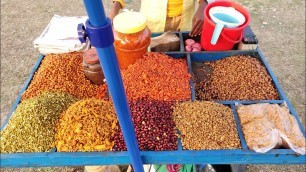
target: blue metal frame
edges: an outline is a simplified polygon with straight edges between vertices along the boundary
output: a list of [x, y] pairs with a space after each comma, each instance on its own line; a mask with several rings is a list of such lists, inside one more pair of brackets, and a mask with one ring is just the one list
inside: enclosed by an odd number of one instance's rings
[[[256, 153], [253, 151], [245, 149], [239, 150], [213, 150], [191, 151], [182, 150], [172, 151], [142, 151], [141, 154], [144, 164], [301, 164], [305, 163], [305, 156], [296, 155], [292, 150], [280, 149], [273, 150], [267, 153]], [[80, 152], [72, 153], [60, 153], [57, 152], [53, 153], [39, 153], [1, 154], [1, 167], [33, 167], [56, 166], [82, 166], [93, 165], [130, 164], [131, 162], [127, 152], [88, 152], [84, 153]]]
[[[250, 51], [240, 51], [210, 52], [186, 53], [182, 48], [180, 52], [167, 52], [167, 54], [175, 58], [186, 57], [189, 72], [192, 72], [191, 61], [210, 61], [224, 58], [235, 55], [249, 55], [259, 59], [266, 68], [276, 87], [280, 96], [280, 100], [268, 100], [246, 101], [237, 101], [233, 100], [229, 101], [218, 101], [221, 103], [230, 106], [232, 109], [238, 132], [239, 137], [241, 141], [242, 149], [230, 150], [203, 150], [199, 151], [187, 150], [183, 150], [180, 138], [178, 141], [178, 150], [174, 151], [141, 151], [140, 154], [144, 164], [175, 164], [179, 163], [184, 164], [265, 164], [305, 164], [306, 155], [299, 155], [289, 149], [275, 149], [265, 153], [257, 153], [247, 148], [235, 107], [235, 103], [245, 104], [264, 103], [281, 104], [286, 102], [292, 115], [297, 119], [301, 130], [305, 137], [305, 131], [294, 109], [286, 96], [272, 71], [262, 53], [259, 49]], [[124, 151], [120, 152], [71, 152], [67, 153], [52, 151], [53, 152], [41, 153], [23, 153], [1, 154], [1, 167], [28, 167], [51, 166], [62, 166], [114, 164], [130, 164], [131, 162], [128, 152]], [[32, 79], [34, 73], [38, 68], [44, 56], [40, 56], [25, 85], [22, 89], [13, 107], [9, 116], [11, 116], [20, 100], [20, 98]], [[195, 100], [195, 94], [193, 82], [191, 79], [192, 93], [192, 100]], [[182, 33], [179, 33], [181, 40], [182, 38]], [[6, 125], [7, 120], [2, 127]]]

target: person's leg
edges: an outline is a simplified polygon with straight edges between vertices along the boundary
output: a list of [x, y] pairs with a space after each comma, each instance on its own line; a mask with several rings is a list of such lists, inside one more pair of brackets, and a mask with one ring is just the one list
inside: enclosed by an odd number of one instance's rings
[[120, 172], [120, 170], [118, 166], [114, 165], [109, 165], [107, 166], [85, 166], [85, 172]]
[[167, 17], [165, 27], [164, 32], [171, 31], [179, 31], [180, 29], [181, 20], [181, 16], [176, 16], [178, 17]]

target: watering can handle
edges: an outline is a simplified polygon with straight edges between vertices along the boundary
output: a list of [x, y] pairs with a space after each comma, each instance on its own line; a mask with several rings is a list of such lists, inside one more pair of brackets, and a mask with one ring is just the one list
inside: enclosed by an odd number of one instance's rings
[[216, 44], [224, 27], [224, 24], [220, 23], [217, 23], [214, 30], [213, 35], [211, 39], [211, 44], [214, 45]]

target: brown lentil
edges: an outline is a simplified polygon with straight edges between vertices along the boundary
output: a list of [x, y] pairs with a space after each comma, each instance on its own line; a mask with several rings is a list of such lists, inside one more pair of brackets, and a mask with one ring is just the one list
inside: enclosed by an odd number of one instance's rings
[[[175, 130], [175, 125], [173, 120], [172, 113], [171, 103], [167, 102], [154, 101], [142, 100], [134, 101], [129, 103], [133, 122], [139, 147], [142, 150], [177, 150], [177, 138]], [[121, 129], [119, 129], [116, 134], [114, 138], [115, 142], [114, 150], [126, 150], [126, 146], [124, 140]]]
[[196, 93], [197, 99], [202, 100], [210, 100], [208, 101], [217, 100], [268, 100], [279, 99], [277, 91], [274, 86], [271, 78], [267, 72], [265, 68], [258, 59], [248, 56], [234, 56], [211, 62], [205, 63], [203, 67], [207, 67], [202, 72], [209, 71], [207, 68], [212, 68], [212, 74], [207, 72], [206, 77], [207, 79], [202, 80], [199, 78], [201, 81], [196, 85]]
[[70, 95], [66, 93], [51, 93], [45, 92], [40, 95], [26, 100], [20, 103], [14, 112], [14, 113], [7, 125], [3, 131], [1, 131], [1, 153], [24, 152], [45, 152], [55, 147], [55, 136], [56, 124], [58, 121], [60, 115], [63, 111], [67, 109], [69, 105], [77, 100]]
[[89, 151], [99, 151], [112, 150], [114, 143], [111, 138], [117, 129], [117, 118], [113, 106], [111, 102], [93, 98], [91, 99], [81, 100], [75, 103], [68, 108], [62, 115], [60, 119], [59, 124], [57, 128], [56, 139], [56, 147], [59, 152]]
[[146, 98], [153, 100], [167, 101], [182, 100], [190, 100], [191, 96], [190, 84], [189, 84], [191, 75], [188, 72], [187, 68], [186, 59], [175, 59], [168, 56], [164, 54], [150, 52], [152, 53], [146, 53], [143, 58], [139, 59], [132, 65], [127, 69], [122, 72], [122, 75], [127, 95], [128, 98], [134, 100]]
[[[55, 54], [50, 54], [45, 56], [31, 83], [26, 91], [21, 98], [26, 99], [38, 95], [45, 91], [62, 91], [67, 92], [74, 96], [78, 98], [87, 98], [96, 97], [99, 86], [93, 84], [86, 78], [83, 71], [82, 60], [82, 52], [71, 52], [73, 53]], [[102, 85], [99, 87], [104, 87]]]
[[210, 102], [204, 102], [197, 101], [193, 102], [185, 102], [179, 103], [174, 106], [174, 110], [173, 114], [175, 123], [177, 127], [181, 133], [182, 144], [184, 149], [192, 150], [217, 149], [233, 149], [240, 148], [240, 142], [231, 108], [218, 103]]

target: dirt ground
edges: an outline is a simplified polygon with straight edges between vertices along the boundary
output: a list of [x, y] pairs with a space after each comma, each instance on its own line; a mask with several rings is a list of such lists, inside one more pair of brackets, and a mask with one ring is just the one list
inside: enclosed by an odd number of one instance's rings
[[[253, 1], [235, 0], [250, 10], [252, 19], [251, 26], [260, 42], [260, 47], [279, 81], [284, 91], [292, 103], [305, 127], [305, 107], [306, 103], [305, 96], [305, 0], [259, 0]], [[16, 0], [1, 0], [1, 100], [1, 124], [10, 110], [10, 109], [30, 71], [37, 60], [39, 53], [33, 47], [33, 42], [35, 38], [39, 36], [54, 14], [71, 16], [82, 15], [86, 15], [82, 1], [77, 1], [59, 0], [28, 0], [24, 1]], [[292, 171], [306, 171], [306, 165], [251, 165], [247, 167], [247, 171], [251, 172], [282, 171], [287, 172]], [[3, 171], [84, 171], [80, 168], [42, 168], [20, 169], [0, 169]], [[134, 4], [128, 5], [130, 9], [139, 10], [140, 0], [137, 0]], [[109, 14], [111, 1], [108, 0], [103, 3], [107, 13]]]

